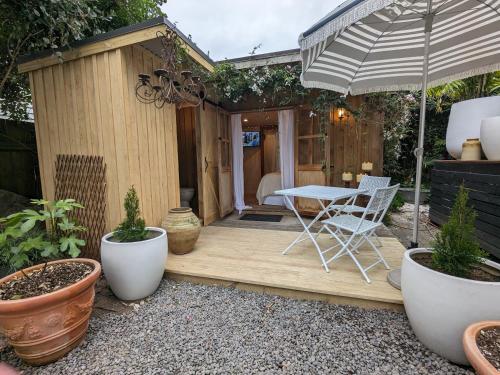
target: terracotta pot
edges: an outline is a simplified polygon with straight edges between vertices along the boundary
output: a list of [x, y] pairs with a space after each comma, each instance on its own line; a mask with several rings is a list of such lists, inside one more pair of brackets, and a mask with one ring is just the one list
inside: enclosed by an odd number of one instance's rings
[[462, 148], [461, 160], [468, 161], [481, 160], [481, 143], [478, 138], [474, 138], [472, 139], [468, 139], [463, 143]]
[[[76, 283], [51, 293], [19, 300], [0, 300], [0, 330], [6, 337], [18, 356], [26, 362], [33, 365], [41, 365], [56, 361], [77, 346], [83, 339], [87, 330], [95, 295], [94, 285], [101, 272], [100, 264], [96, 261], [90, 259], [76, 258], [49, 262], [51, 264], [74, 262], [86, 263], [91, 265], [95, 268], [87, 277]], [[16, 277], [20, 277], [23, 274], [19, 271], [0, 280], [0, 285]], [[41, 268], [45, 265], [43, 264], [24, 269], [25, 273]]]
[[162, 227], [167, 230], [168, 238], [168, 247], [170, 251], [179, 255], [188, 253], [192, 251], [201, 231], [201, 226], [199, 220], [193, 213], [191, 208], [183, 207], [179, 208], [174, 208], [169, 210], [169, 213], [162, 223]]
[[500, 375], [500, 373], [482, 354], [477, 344], [477, 337], [481, 330], [491, 328], [500, 327], [500, 321], [483, 321], [470, 325], [465, 331], [463, 337], [463, 345], [465, 353], [470, 363], [474, 368], [478, 375]]

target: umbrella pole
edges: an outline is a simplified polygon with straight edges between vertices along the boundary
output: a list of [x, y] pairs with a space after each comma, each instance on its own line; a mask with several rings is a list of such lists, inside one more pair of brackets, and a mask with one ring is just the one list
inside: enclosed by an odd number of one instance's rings
[[428, 5], [427, 14], [425, 17], [425, 40], [424, 49], [423, 72], [422, 89], [420, 109], [420, 116], [417, 148], [414, 151], [417, 161], [416, 170], [415, 191], [413, 219], [413, 226], [412, 241], [409, 248], [414, 248], [418, 247], [419, 214], [421, 183], [422, 175], [425, 128], [426, 108], [428, 72], [429, 54], [430, 38], [432, 29], [433, 15], [431, 12], [431, 4], [432, 0], [428, 0]]

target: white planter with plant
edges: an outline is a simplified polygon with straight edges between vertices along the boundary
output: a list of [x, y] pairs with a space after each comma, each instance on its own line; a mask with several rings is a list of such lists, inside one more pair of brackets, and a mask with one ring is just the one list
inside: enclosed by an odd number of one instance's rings
[[462, 345], [462, 337], [466, 327], [477, 321], [498, 319], [500, 312], [500, 264], [485, 259], [486, 254], [482, 251], [474, 237], [474, 227], [475, 213], [473, 209], [467, 206], [468, 194], [462, 185], [459, 191], [448, 222], [443, 227], [435, 242], [434, 249], [411, 249], [404, 254], [401, 283], [405, 309], [414, 332], [421, 342], [431, 350], [455, 363], [468, 364]]
[[101, 242], [101, 258], [104, 274], [111, 289], [116, 296], [123, 300], [135, 300], [144, 298], [152, 294], [158, 287], [162, 279], [165, 268], [168, 252], [167, 235], [165, 229], [153, 227], [146, 227], [143, 219], [139, 217], [139, 201], [135, 189], [132, 187], [127, 194], [124, 205], [127, 217], [118, 227], [115, 231], [104, 236]]

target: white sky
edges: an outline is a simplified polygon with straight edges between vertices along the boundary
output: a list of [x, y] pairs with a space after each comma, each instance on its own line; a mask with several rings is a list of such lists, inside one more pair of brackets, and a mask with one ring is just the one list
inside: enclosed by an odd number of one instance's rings
[[342, 2], [342, 0], [196, 0], [169, 0], [162, 8], [171, 22], [176, 23], [178, 28], [186, 35], [191, 34], [194, 42], [205, 52], [209, 51], [211, 59], [218, 60], [222, 59], [247, 56], [254, 46], [262, 43], [261, 47], [255, 52], [259, 54], [294, 48], [298, 48], [298, 36]]

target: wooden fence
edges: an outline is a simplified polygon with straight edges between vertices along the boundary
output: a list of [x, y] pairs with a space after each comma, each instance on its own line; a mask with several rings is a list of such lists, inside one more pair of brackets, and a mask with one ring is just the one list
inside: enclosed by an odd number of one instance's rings
[[35, 131], [33, 123], [27, 122], [18, 122], [4, 119], [0, 119], [0, 189], [6, 190], [31, 198], [37, 198], [41, 197], [41, 188], [40, 184], [36, 144]]
[[463, 161], [436, 161], [432, 173], [430, 208], [430, 220], [437, 224], [443, 224], [448, 217], [459, 187], [463, 183], [465, 187], [469, 189], [469, 196], [470, 202], [477, 212], [476, 225], [476, 235], [482, 248], [500, 259], [500, 162], [486, 161], [467, 162]]

